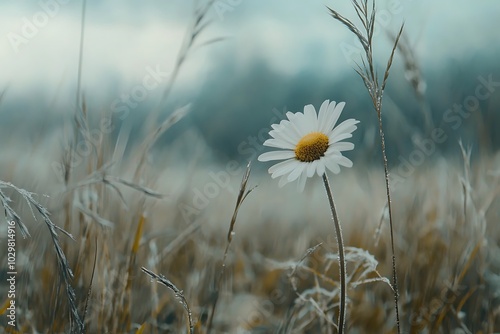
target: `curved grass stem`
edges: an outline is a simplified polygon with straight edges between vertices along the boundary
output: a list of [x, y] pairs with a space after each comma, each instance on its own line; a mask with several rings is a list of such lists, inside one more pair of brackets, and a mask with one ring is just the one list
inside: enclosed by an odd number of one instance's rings
[[389, 218], [390, 234], [390, 238], [392, 258], [392, 284], [394, 293], [395, 307], [396, 318], [397, 334], [401, 333], [401, 328], [399, 312], [399, 293], [397, 275], [397, 265], [395, 252], [394, 233], [393, 221], [392, 208], [392, 202], [390, 188], [390, 184], [388, 162], [386, 154], [385, 138], [384, 135], [381, 115], [379, 112], [379, 132], [380, 136], [382, 153], [384, 166], [384, 171], [386, 190], [386, 195], [388, 203]]
[[346, 265], [344, 251], [344, 246], [341, 228], [333, 198], [330, 185], [328, 179], [326, 172], [323, 175], [323, 180], [325, 188], [328, 198], [335, 228], [339, 257], [340, 285], [341, 285], [340, 302], [338, 325], [338, 333], [340, 334], [344, 333], [345, 320], [346, 314]]

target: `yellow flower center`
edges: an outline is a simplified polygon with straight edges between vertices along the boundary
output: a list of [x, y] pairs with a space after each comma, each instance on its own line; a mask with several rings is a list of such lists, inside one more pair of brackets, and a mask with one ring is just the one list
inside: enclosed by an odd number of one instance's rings
[[311, 162], [319, 159], [324, 155], [328, 148], [329, 142], [329, 138], [324, 134], [320, 132], [313, 132], [306, 135], [300, 139], [294, 151], [297, 159], [303, 162]]

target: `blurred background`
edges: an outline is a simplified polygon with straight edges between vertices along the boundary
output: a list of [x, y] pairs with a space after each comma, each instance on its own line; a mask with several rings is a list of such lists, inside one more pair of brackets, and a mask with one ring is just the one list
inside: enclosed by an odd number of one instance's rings
[[[361, 121], [352, 139], [357, 148], [346, 154], [354, 163], [354, 167], [330, 178], [347, 246], [368, 249], [379, 262], [380, 275], [390, 278], [392, 269], [388, 238], [386, 189], [379, 143], [378, 120], [363, 82], [354, 70], [360, 65], [362, 48], [347, 29], [329, 15], [328, 5], [360, 25], [350, 1], [216, 0], [198, 26], [195, 19], [207, 1], [88, 0], [82, 12], [82, 1], [61, 0], [0, 1], [0, 179], [41, 195], [35, 197], [48, 207], [55, 224], [73, 233], [77, 242], [61, 238], [76, 274], [78, 302], [86, 299], [93, 257], [92, 239], [105, 248], [97, 266], [98, 296], [111, 296], [101, 305], [96, 305], [88, 319], [100, 319], [98, 326], [117, 332], [127, 318], [129, 330], [149, 321], [156, 290], [144, 295], [143, 289], [157, 289], [139, 271], [139, 265], [155, 266], [185, 291], [200, 320], [207, 317], [235, 203], [246, 164], [267, 149], [262, 146], [273, 123], [279, 122], [287, 111], [299, 112], [309, 103], [317, 107], [326, 99], [347, 102], [340, 120], [353, 117]], [[500, 211], [499, 133], [500, 79], [498, 28], [500, 1], [433, 0], [379, 0], [374, 42], [376, 71], [382, 78], [398, 28], [405, 25], [384, 95], [383, 117], [393, 196], [396, 246], [405, 326], [423, 317], [431, 333], [441, 326], [446, 333], [470, 323], [470, 332], [499, 332], [500, 228], [497, 223]], [[290, 263], [302, 258], [307, 249], [324, 241], [324, 249], [336, 249], [329, 211], [320, 178], [309, 181], [303, 194], [288, 184], [283, 192], [265, 171], [271, 164], [254, 162], [247, 190], [258, 185], [241, 207], [229, 255], [226, 290], [231, 298], [222, 298], [218, 329], [241, 326], [238, 314], [248, 318], [248, 305], [255, 309], [254, 299], [268, 301], [273, 292], [286, 292], [286, 302], [275, 306], [264, 322], [274, 325], [286, 322], [285, 313], [306, 318], [317, 311], [303, 311], [288, 283]], [[2, 183], [34, 237], [20, 242], [19, 268], [29, 272], [19, 284], [20, 300], [37, 319], [24, 318], [24, 326], [43, 328], [54, 320], [46, 300], [58, 301], [54, 291], [56, 267], [45, 227], [34, 219], [19, 193]], [[392, 296], [388, 288], [370, 284], [364, 289], [351, 289], [353, 324], [366, 327], [364, 332], [393, 333]], [[182, 317], [178, 302], [168, 303], [168, 291], [162, 291], [167, 297], [155, 320], [178, 333]], [[433, 304], [443, 291], [452, 293], [456, 298], [436, 313]], [[178, 121], [154, 141], [159, 125], [173, 118]], [[135, 303], [122, 303], [121, 295], [132, 291]], [[316, 287], [316, 275], [302, 281]], [[120, 284], [126, 270], [134, 279]], [[261, 321], [246, 326], [260, 332]], [[105, 275], [116, 268], [115, 281]], [[412, 324], [415, 334], [425, 328]], [[60, 318], [60, 332], [68, 325]], [[251, 301], [243, 303], [236, 299], [243, 296]], [[167, 195], [159, 200], [151, 192]], [[78, 112], [83, 104], [85, 117]], [[155, 142], [151, 150], [144, 144]]]
[[[302, 111], [304, 105], [311, 103], [317, 107], [326, 99], [348, 102], [342, 117], [353, 117], [362, 121], [353, 139], [360, 146], [349, 156], [363, 163], [379, 159], [375, 114], [361, 80], [354, 71], [361, 49], [351, 33], [328, 15], [327, 5], [354, 19], [355, 15], [350, 2], [312, 1], [291, 3], [284, 1], [238, 1], [218, 0], [208, 14], [209, 24], [198, 37], [176, 79], [163, 112], [164, 118], [178, 107], [191, 103], [191, 114], [160, 139], [162, 146], [180, 140], [189, 150], [202, 146], [212, 148], [211, 157], [245, 162], [254, 158], [271, 123], [279, 121], [285, 111]], [[430, 1], [392, 0], [378, 2], [379, 18], [374, 52], [382, 75], [394, 35], [404, 21], [405, 27], [401, 53], [396, 56], [386, 92], [384, 109], [390, 159], [394, 161], [415, 149], [415, 143], [430, 134], [437, 126], [445, 131], [447, 140], [436, 147], [439, 152], [458, 151], [457, 138], [485, 150], [496, 149], [500, 143], [495, 127], [499, 120], [500, 93], [494, 92], [484, 99], [465, 99], [475, 96], [481, 78], [500, 81], [498, 58], [497, 18], [500, 8], [497, 0], [483, 0], [480, 4], [467, 1]], [[132, 1], [126, 2], [116, 1], [88, 1], [85, 20], [81, 89], [90, 115], [95, 115], [92, 127], [97, 127], [100, 115], [111, 111], [117, 115], [127, 108], [127, 115], [116, 120], [130, 128], [133, 140], [140, 132], [142, 121], [159, 100], [175, 67], [177, 57], [192, 23], [195, 3], [182, 1]], [[46, 0], [37, 2], [4, 1], [0, 5], [0, 52], [2, 101], [0, 107], [0, 133], [3, 151], [14, 145], [26, 145], [25, 150], [44, 139], [54, 143], [62, 141], [61, 127], [71, 122], [75, 108], [82, 9], [81, 1]], [[140, 87], [150, 71], [157, 73], [157, 85], [141, 95]], [[467, 104], [470, 111], [460, 114], [452, 107]], [[181, 140], [188, 132], [193, 139]], [[498, 84], [487, 88], [498, 90]]]

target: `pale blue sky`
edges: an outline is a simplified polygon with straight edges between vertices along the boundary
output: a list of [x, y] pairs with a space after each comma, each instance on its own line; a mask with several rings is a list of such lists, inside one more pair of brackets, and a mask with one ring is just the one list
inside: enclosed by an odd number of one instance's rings
[[[331, 72], [334, 76], [353, 70], [341, 47], [355, 46], [351, 34], [328, 15], [325, 6], [331, 6], [352, 17], [353, 12], [349, 1], [311, 1], [217, 0], [215, 9], [211, 10], [212, 25], [206, 32], [205, 39], [223, 36], [229, 37], [225, 42], [195, 51], [186, 65], [178, 83], [181, 87], [197, 88], [208, 76], [212, 68], [228, 57], [241, 69], [258, 57], [265, 60], [273, 70], [287, 75], [305, 71]], [[159, 66], [166, 71], [171, 70], [191, 13], [192, 2], [186, 1], [132, 1], [126, 2], [115, 0], [101, 2], [88, 0], [84, 62], [83, 89], [96, 98], [104, 98], [118, 89], [127, 89], [143, 79], [146, 66]], [[0, 7], [0, 60], [1, 67], [0, 89], [9, 86], [8, 98], [18, 98], [33, 90], [40, 90], [50, 98], [55, 95], [69, 93], [74, 87], [77, 64], [81, 1], [71, 0], [43, 0], [37, 3], [16, 1], [1, 2]], [[435, 65], [498, 46], [498, 16], [500, 12], [500, 3], [495, 0], [472, 1], [388, 0], [378, 2], [379, 10], [384, 20], [383, 26], [394, 32], [404, 20], [408, 34], [415, 47], [417, 55], [424, 65]], [[387, 52], [386, 36], [382, 32], [378, 37], [378, 50]], [[29, 24], [38, 25], [35, 32], [29, 31]], [[117, 87], [117, 80], [122, 87]]]

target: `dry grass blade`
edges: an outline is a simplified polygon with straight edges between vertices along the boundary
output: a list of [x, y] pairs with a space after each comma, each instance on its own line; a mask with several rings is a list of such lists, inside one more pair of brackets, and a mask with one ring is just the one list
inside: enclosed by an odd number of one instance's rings
[[103, 183], [116, 193], [122, 204], [127, 211], [129, 209], [126, 201], [124, 196], [120, 190], [117, 186], [110, 182], [106, 179], [103, 179]]
[[142, 238], [144, 226], [146, 222], [145, 214], [140, 214], [139, 220], [133, 242], [130, 254], [128, 261], [127, 272], [127, 277], [126, 284], [124, 289], [124, 293], [125, 299], [123, 303], [123, 317], [120, 322], [126, 326], [126, 330], [130, 332], [131, 326], [131, 319], [130, 317], [131, 313], [130, 311], [132, 295], [132, 289], [133, 271], [135, 267], [136, 260], [141, 238]]
[[86, 333], [87, 331], [87, 327], [85, 326], [85, 322], [86, 316], [88, 312], [89, 301], [90, 301], [92, 294], [92, 286], [94, 279], [95, 275], [95, 271], [97, 263], [97, 256], [98, 250], [97, 237], [96, 235], [95, 242], [95, 250], [94, 259], [91, 277], [88, 290], [87, 292], [87, 296], [85, 301], [85, 305], [82, 317], [82, 322], [84, 325], [84, 329], [83, 327], [82, 333]]
[[[0, 181], [0, 188], [10, 188], [14, 190], [20, 194], [27, 203], [32, 214], [34, 219], [37, 220], [33, 209], [34, 206], [41, 216], [45, 218], [45, 215], [48, 219], [49, 214], [48, 210], [44, 207], [37, 201], [33, 197], [35, 194], [24, 189], [17, 187], [11, 183], [2, 181]], [[17, 222], [19, 221], [22, 233], [26, 236], [30, 236], [27, 228], [21, 220], [19, 216], [8, 204], [11, 200], [0, 189], [0, 197], [2, 200], [2, 204], [7, 213], [12, 214], [12, 218]], [[55, 230], [59, 230], [73, 240], [75, 240], [73, 236], [69, 233], [51, 222], [51, 224]]]
[[182, 67], [197, 39], [206, 28], [209, 25], [204, 22], [208, 12], [215, 0], [208, 0], [204, 6], [196, 3], [194, 9], [194, 19], [187, 31], [185, 35], [175, 63], [175, 66], [170, 76], [157, 107], [150, 113], [146, 122], [151, 129], [154, 123], [155, 124], [160, 114], [178, 76]]
[[292, 268], [292, 270], [288, 276], [291, 280], [293, 276], [294, 276], [296, 272], [298, 267], [304, 262], [304, 260], [317, 250], [323, 243], [319, 243], [319, 244], [308, 249], [307, 249], [305, 253], [299, 261], [295, 263], [295, 264]]
[[227, 255], [228, 255], [228, 251], [231, 244], [234, 233], [234, 228], [238, 212], [241, 206], [245, 199], [248, 195], [255, 187], [247, 190], [247, 183], [250, 175], [251, 167], [250, 161], [247, 165], [245, 173], [241, 182], [239, 192], [230, 225], [227, 237], [227, 242], [222, 261], [222, 266], [216, 284], [216, 289], [214, 293], [214, 300], [208, 320], [207, 325], [207, 329], [206, 333], [209, 334], [211, 330], [216, 309], [219, 297], [221, 282], [222, 284], [222, 279], [225, 272]]
[[10, 305], [10, 299], [8, 298], [7, 297], [4, 303], [0, 309], [0, 315], [4, 315], [5, 314], [7, 310]]
[[3, 183], [3, 181], [0, 181], [0, 197], [1, 203], [4, 209], [5, 215], [8, 220], [14, 220], [19, 227], [24, 238], [29, 237], [30, 235], [28, 230], [24, 223], [22, 221], [20, 217], [15, 210], [11, 207], [9, 203], [12, 202], [10, 198], [1, 190], [2, 186], [2, 182], [5, 186], [6, 183]]
[[0, 93], [0, 104], [1, 104], [4, 98], [7, 91], [7, 88], [3, 89]]
[[246, 170], [241, 183], [235, 207], [231, 221], [230, 226], [227, 237], [228, 245], [231, 243], [234, 229], [234, 227], [239, 209], [245, 199], [249, 194], [251, 192], [255, 189], [255, 187], [248, 190], [246, 190], [251, 168], [251, 164], [250, 161], [247, 165]]
[[381, 212], [379, 222], [374, 234], [375, 246], [378, 246], [380, 240], [383, 224], [387, 219], [388, 213], [388, 208], [387, 201], [384, 207]]
[[454, 286], [458, 286], [462, 281], [469, 270], [480, 249], [482, 245], [482, 243], [478, 243], [474, 248], [469, 255], [468, 259], [461, 271], [459, 275], [456, 278], [456, 279], [453, 284]]
[[162, 284], [174, 292], [175, 297], [176, 297], [184, 308], [187, 314], [187, 319], [188, 331], [190, 334], [194, 333], [194, 326], [192, 316], [192, 312], [188, 304], [186, 299], [183, 294], [183, 291], [179, 289], [163, 275], [158, 275], [144, 267], [141, 267], [141, 270], [153, 279]]
[[202, 226], [198, 223], [192, 223], [183, 231], [171, 242], [158, 254], [153, 257], [154, 264], [155, 263], [156, 263], [163, 257], [173, 252], [177, 249], [188, 240], [189, 240], [189, 236], [199, 229]]
[[168, 129], [179, 121], [187, 115], [191, 109], [191, 105], [187, 104], [173, 112], [171, 115], [144, 140], [142, 152], [139, 161], [135, 175], [135, 180], [138, 180], [139, 176], [143, 169], [144, 163], [145, 165], [147, 155], [152, 147], [154, 145], [161, 135], [165, 133]]
[[367, 12], [366, 3], [365, 1], [364, 3], [362, 4], [366, 6], [363, 6], [356, 1], [353, 1], [353, 5], [355, 9], [356, 13], [358, 17], [362, 23], [365, 30], [368, 30], [369, 28], [370, 22], [368, 21], [363, 13]]
[[167, 195], [158, 193], [153, 190], [126, 180], [122, 178], [114, 176], [108, 174], [107, 171], [114, 163], [108, 163], [99, 170], [95, 171], [87, 176], [85, 179], [76, 184], [72, 186], [67, 188], [63, 193], [71, 192], [84, 187], [97, 184], [102, 183], [114, 190], [118, 195], [122, 203], [127, 207], [125, 199], [122, 193], [116, 185], [120, 184], [133, 189], [153, 198], [162, 199]]
[[146, 187], [138, 185], [134, 183], [125, 180], [118, 177], [113, 177], [107, 176], [105, 180], [109, 182], [116, 182], [125, 186], [129, 187], [133, 189], [141, 192], [148, 196], [159, 199], [162, 199], [166, 197], [166, 196], [167, 195], [158, 193]]
[[[421, 112], [426, 125], [426, 131], [429, 135], [435, 126], [432, 116], [432, 111], [430, 105], [426, 100], [425, 93], [427, 85], [423, 77], [422, 71], [415, 55], [415, 49], [411, 44], [407, 35], [403, 34], [401, 38], [397, 44], [399, 52], [403, 61], [405, 70], [405, 77], [411, 85], [414, 93], [420, 105]], [[387, 31], [388, 36], [395, 41], [397, 37], [389, 31]]]
[[[33, 197], [34, 194], [23, 189], [17, 187], [10, 183], [0, 181], [0, 188], [11, 188], [20, 194], [25, 200], [33, 213], [32, 207], [34, 207], [44, 221], [49, 231], [51, 239], [55, 248], [60, 277], [65, 285], [68, 303], [70, 308], [71, 319], [77, 328], [72, 327], [70, 331], [80, 333], [83, 328], [83, 322], [81, 321], [76, 303], [76, 296], [73, 288], [71, 282], [73, 275], [65, 254], [60, 244], [58, 231], [62, 232], [73, 240], [72, 235], [56, 225], [51, 221], [49, 211], [37, 201]], [[8, 219], [14, 219], [20, 228], [24, 237], [29, 236], [29, 233], [26, 227], [22, 222], [19, 215], [9, 206], [10, 199], [0, 190], [0, 198]]]
[[343, 16], [338, 13], [338, 12], [327, 6], [328, 11], [329, 10], [332, 17], [342, 23], [352, 32], [357, 36], [362, 45], [366, 52], [367, 49], [368, 51], [368, 41], [353, 23], [349, 20]]
[[100, 216], [96, 213], [83, 206], [81, 203], [75, 203], [73, 207], [77, 209], [86, 216], [87, 216], [99, 224], [103, 227], [108, 228], [114, 228], [115, 224], [112, 222]]
[[143, 324], [139, 327], [135, 333], [136, 334], [143, 334], [146, 327], [146, 324], [145, 323]]
[[404, 24], [402, 24], [400, 29], [398, 33], [389, 58], [388, 61], [384, 75], [382, 86], [382, 91], [384, 91], [392, 64], [395, 53], [396, 50], [403, 32], [404, 26]]
[[461, 140], [459, 140], [459, 145], [462, 156], [464, 168], [464, 176], [461, 180], [462, 185], [463, 189], [463, 207], [464, 219], [468, 218], [467, 217], [467, 200], [471, 195], [472, 185], [471, 187], [470, 172], [470, 161], [471, 157], [472, 149], [471, 147], [465, 148]]
[[176, 110], [158, 127], [153, 134], [146, 139], [146, 144], [145, 146], [147, 152], [158, 139], [162, 135], [171, 127], [187, 115], [191, 109], [191, 104], [188, 104]]
[[220, 42], [224, 41], [228, 39], [228, 37], [217, 37], [212, 39], [211, 39], [199, 44], [196, 49], [202, 48], [202, 47], [206, 46]]
[[369, 25], [367, 30], [368, 36], [368, 42], [370, 53], [373, 49], [372, 44], [375, 27], [375, 20], [376, 14], [375, 5], [375, 1], [372, 1], [372, 3], [371, 14], [368, 14], [368, 0], [364, 0], [364, 12], [366, 16], [366, 17], [370, 16], [370, 20], [368, 21]]
[[[291, 268], [291, 271], [288, 275], [292, 288], [292, 289], [299, 299], [303, 302], [311, 305], [316, 314], [327, 323], [339, 330], [338, 324], [335, 323], [331, 318], [326, 316], [326, 312], [316, 301], [312, 296], [309, 296], [305, 293], [300, 293], [297, 283], [297, 280], [295, 276], [297, 271], [302, 265], [302, 263], [322, 245], [322, 243], [320, 243], [306, 250], [306, 251], [299, 261], [295, 262]], [[322, 275], [321, 273], [313, 271], [315, 275], [317, 274]], [[311, 270], [311, 268], [307, 267], [306, 270]], [[324, 278], [329, 279], [328, 276]], [[326, 292], [327, 294], [330, 292]]]

